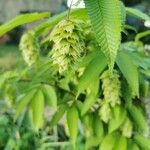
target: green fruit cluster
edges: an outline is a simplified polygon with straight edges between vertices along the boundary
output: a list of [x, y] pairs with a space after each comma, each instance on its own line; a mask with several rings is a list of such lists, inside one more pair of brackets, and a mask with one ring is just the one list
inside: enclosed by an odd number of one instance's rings
[[24, 34], [23, 35], [21, 38], [20, 44], [19, 46], [22, 53], [24, 59], [26, 63], [30, 66], [31, 66], [35, 63], [36, 63], [39, 58], [39, 47], [38, 45], [33, 31], [28, 31], [30, 32], [27, 32]]
[[57, 68], [60, 74], [67, 70], [71, 68], [74, 68], [74, 65], [84, 53], [85, 49], [84, 34], [84, 30], [83, 25], [84, 27], [84, 22], [75, 20], [63, 20], [57, 24], [53, 30], [50, 36], [50, 41], [53, 42], [53, 47], [51, 53], [50, 51], [50, 56], [51, 54], [53, 60], [53, 64], [56, 65]]
[[111, 108], [111, 107], [115, 107], [118, 103], [120, 106], [121, 101], [120, 100], [121, 93], [120, 91], [121, 85], [119, 79], [119, 75], [116, 70], [112, 73], [114, 74], [110, 74], [110, 73], [108, 70], [104, 72], [101, 76], [102, 83], [102, 87], [104, 99], [100, 110], [99, 113], [101, 117], [101, 118], [104, 122], [108, 122], [110, 118]]

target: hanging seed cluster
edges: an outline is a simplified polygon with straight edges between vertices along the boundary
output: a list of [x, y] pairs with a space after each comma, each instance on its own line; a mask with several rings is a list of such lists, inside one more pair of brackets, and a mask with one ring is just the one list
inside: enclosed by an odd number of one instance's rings
[[121, 87], [119, 79], [119, 75], [116, 70], [115, 72], [114, 70], [113, 74], [109, 74], [111, 73], [109, 71], [105, 71], [102, 75], [101, 77], [102, 83], [102, 87], [104, 98], [103, 103], [102, 105], [99, 113], [100, 113], [101, 118], [104, 122], [108, 122], [110, 117], [111, 107], [115, 107], [118, 103], [118, 106], [121, 102], [120, 99], [121, 93], [120, 89]]
[[26, 63], [30, 66], [32, 66], [39, 58], [39, 47], [37, 43], [36, 39], [34, 35], [34, 32], [32, 31], [30, 31], [26, 33], [21, 37], [21, 39], [19, 47], [22, 53], [24, 59]]
[[84, 27], [83, 29], [84, 23], [81, 21], [75, 21], [67, 20], [63, 20], [54, 28], [50, 36], [50, 41], [54, 42], [53, 43], [53, 47], [51, 52], [50, 53], [51, 56], [53, 61], [53, 64], [56, 65], [57, 68], [60, 74], [71, 68], [74, 68], [74, 65], [84, 53], [85, 47], [84, 37], [85, 39], [84, 31]]

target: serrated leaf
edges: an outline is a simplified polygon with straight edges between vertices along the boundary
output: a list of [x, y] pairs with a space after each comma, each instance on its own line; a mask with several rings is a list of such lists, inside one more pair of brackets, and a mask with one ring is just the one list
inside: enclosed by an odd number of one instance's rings
[[135, 124], [142, 132], [147, 133], [148, 131], [148, 127], [149, 129], [148, 124], [144, 115], [141, 110], [137, 107], [133, 105], [129, 107], [128, 106], [128, 110], [132, 118], [135, 123]]
[[112, 71], [119, 47], [121, 39], [121, 18], [120, 5], [118, 0], [97, 0], [93, 1], [89, 0], [84, 0], [85, 4], [87, 10], [91, 21], [95, 32], [97, 37], [97, 40], [100, 46], [102, 51], [106, 56], [109, 62], [108, 63], [110, 70]]
[[126, 7], [126, 11], [127, 15], [129, 15], [140, 19], [150, 21], [150, 16], [149, 16], [146, 14], [137, 9]]
[[118, 138], [117, 144], [116, 142], [115, 147], [113, 150], [127, 150], [127, 139], [125, 137], [121, 136]]
[[104, 138], [100, 146], [99, 150], [113, 150], [113, 149], [115, 145], [116, 140], [116, 136], [115, 133], [111, 133], [113, 134], [109, 134], [105, 137]]
[[119, 68], [126, 79], [130, 87], [132, 92], [132, 96], [135, 97], [135, 96], [139, 96], [139, 78], [138, 71], [136, 66], [127, 54], [122, 51], [118, 53], [117, 60], [116, 59], [117, 64], [119, 67]]
[[41, 128], [43, 126], [44, 120], [43, 116], [44, 110], [44, 96], [41, 90], [38, 90], [35, 95], [33, 99], [32, 98], [31, 106], [32, 114], [33, 124], [36, 131], [38, 131], [40, 127]]
[[50, 123], [50, 126], [51, 128], [55, 126], [63, 116], [67, 110], [68, 108], [68, 106], [64, 104], [63, 104], [60, 106], [59, 107], [55, 114], [54, 114]]
[[72, 106], [67, 112], [67, 123], [69, 131], [70, 139], [73, 146], [74, 147], [75, 147], [78, 133], [78, 122], [79, 118], [77, 108], [74, 106]]
[[44, 85], [42, 91], [43, 89], [43, 92], [46, 98], [46, 101], [49, 105], [50, 106], [56, 110], [57, 108], [57, 96], [55, 90], [52, 86], [48, 85]]
[[108, 128], [109, 132], [110, 133], [111, 133], [116, 130], [122, 125], [125, 120], [126, 116], [126, 112], [125, 109], [120, 106], [114, 106], [116, 107], [112, 108], [112, 116], [109, 122], [109, 128], [108, 126], [109, 130]]
[[13, 19], [0, 26], [0, 36], [4, 35], [5, 33], [9, 31], [18, 26], [28, 23], [36, 21], [44, 18], [49, 16], [51, 14], [47, 12], [45, 14], [45, 12], [43, 13], [30, 13], [19, 15]]
[[92, 60], [86, 68], [84, 72], [79, 81], [78, 88], [78, 94], [79, 94], [85, 90], [93, 80], [94, 79], [98, 76], [100, 75], [107, 65], [107, 61], [104, 55], [102, 54], [98, 56]]
[[134, 138], [135, 142], [142, 148], [140, 149], [149, 150], [150, 150], [150, 139], [147, 138], [143, 136], [139, 135], [135, 135]]
[[133, 105], [132, 104], [132, 96], [131, 89], [130, 89], [128, 84], [127, 84], [125, 80], [123, 80], [122, 83], [122, 88], [120, 89], [122, 89], [121, 93], [122, 91], [122, 96], [125, 101], [127, 106]]
[[19, 115], [23, 112], [32, 99], [36, 92], [36, 89], [34, 89], [32, 90], [19, 99], [20, 100], [16, 103], [15, 108], [16, 112], [15, 117], [15, 121], [17, 119]]
[[122, 1], [119, 1], [120, 7], [121, 16], [122, 28], [124, 27], [126, 20], [126, 10], [125, 6]]

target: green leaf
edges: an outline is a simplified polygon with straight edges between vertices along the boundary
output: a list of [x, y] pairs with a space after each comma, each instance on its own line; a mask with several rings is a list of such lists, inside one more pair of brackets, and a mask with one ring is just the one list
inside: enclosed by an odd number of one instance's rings
[[102, 51], [106, 56], [109, 62], [108, 63], [110, 70], [112, 71], [117, 54], [118, 49], [119, 49], [121, 38], [121, 14], [120, 5], [118, 0], [94, 0], [96, 1], [88, 0], [84, 0], [85, 4], [87, 10], [91, 21], [95, 32], [97, 37], [97, 40]]
[[82, 108], [81, 115], [84, 115], [92, 106], [96, 101], [97, 99], [97, 95], [99, 88], [99, 77], [95, 77], [95, 79], [94, 77], [92, 81], [91, 79], [91, 82], [89, 86], [89, 90], [88, 88], [89, 92], [89, 96], [88, 94], [87, 97], [84, 102]]
[[81, 118], [82, 121], [85, 129], [85, 136], [88, 137], [92, 136], [94, 134], [93, 127], [93, 123], [94, 117], [93, 113], [90, 112], [88, 113]]
[[77, 108], [74, 106], [72, 106], [67, 112], [67, 123], [69, 131], [70, 139], [73, 146], [75, 148], [77, 138], [78, 132], [78, 122], [79, 118]]
[[122, 25], [122, 30], [124, 26], [126, 21], [126, 11], [125, 6], [122, 1], [119, 1], [120, 7], [121, 11], [120, 9], [121, 13], [121, 17]]
[[[36, 27], [35, 30], [37, 35], [41, 34], [41, 32], [47, 28], [50, 29], [53, 27], [59, 22], [63, 19], [67, 17], [68, 13], [68, 11], [66, 11], [61, 13], [57, 15], [56, 15], [53, 17], [49, 19], [45, 22]], [[87, 19], [87, 14], [85, 10], [86, 9], [80, 8], [79, 9], [75, 9], [71, 10], [70, 15], [71, 18], [75, 18], [88, 20]]]
[[85, 150], [90, 150], [91, 148], [96, 146], [99, 145], [100, 141], [98, 137], [92, 136], [91, 136], [86, 139]]
[[43, 127], [44, 119], [43, 115], [44, 111], [44, 96], [41, 90], [38, 90], [33, 99], [31, 105], [32, 114], [33, 122], [34, 127], [36, 131], [38, 131], [40, 127], [41, 128]]
[[148, 77], [150, 77], [150, 69], [148, 70], [140, 70], [142, 73]]
[[100, 53], [98, 50], [95, 50], [91, 52], [85, 56], [79, 65], [80, 67], [84, 67], [88, 65], [93, 59], [97, 57]]
[[142, 148], [140, 149], [149, 150], [150, 150], [150, 139], [147, 138], [140, 135], [135, 135], [134, 138], [135, 142]]
[[127, 81], [131, 89], [132, 95], [133, 97], [138, 96], [139, 96], [139, 78], [138, 71], [136, 66], [127, 54], [121, 51], [121, 52], [118, 53], [117, 60], [116, 59], [117, 64], [119, 67], [119, 68], [123, 74]]
[[143, 97], [147, 97], [149, 93], [150, 88], [150, 84], [149, 81], [148, 81], [144, 79], [142, 81], [141, 79], [140, 88], [140, 96]]
[[94, 96], [92, 95], [88, 95], [90, 96], [87, 96], [83, 104], [83, 106], [81, 112], [81, 116], [85, 115], [91, 107], [97, 100], [98, 99]]
[[42, 19], [49, 16], [51, 14], [46, 12], [44, 13], [28, 13], [23, 15], [19, 15], [13, 19], [0, 26], [0, 36], [4, 35], [5, 33], [9, 31], [18, 26], [32, 22]]
[[99, 150], [113, 150], [113, 149], [115, 145], [116, 140], [116, 136], [115, 133], [111, 133], [113, 134], [108, 134], [103, 140], [100, 146]]
[[81, 110], [81, 115], [84, 115], [93, 105], [97, 100], [97, 95], [99, 87], [99, 77], [96, 77], [95, 79], [94, 77], [89, 86], [90, 94], [88, 95], [87, 96], [83, 104], [82, 111]]
[[137, 34], [135, 38], [135, 41], [136, 43], [140, 41], [140, 39], [145, 37], [149, 35], [150, 35], [150, 30], [148, 30]]
[[126, 7], [126, 11], [127, 15], [135, 17], [143, 20], [150, 21], [150, 16], [149, 16], [146, 14], [137, 9]]
[[86, 88], [87, 90], [87, 88], [93, 80], [94, 79], [101, 74], [104, 69], [105, 69], [107, 65], [107, 61], [105, 57], [101, 52], [99, 55], [100, 56], [98, 56], [91, 61], [86, 68], [84, 72], [79, 81], [78, 90], [78, 94], [79, 94], [85, 90]]
[[42, 90], [46, 98], [46, 100], [49, 105], [50, 106], [54, 108], [56, 111], [57, 107], [57, 96], [55, 91], [53, 87], [49, 85], [44, 85]]
[[112, 110], [112, 116], [109, 123], [109, 128], [108, 126], [109, 130], [109, 133], [111, 133], [116, 130], [122, 125], [125, 120], [126, 116], [126, 112], [125, 109], [120, 106], [115, 106]]
[[116, 142], [114, 150], [127, 150], [127, 139], [125, 137], [121, 136], [118, 138], [117, 144]]
[[104, 127], [102, 121], [100, 119], [99, 115], [97, 114], [94, 115], [93, 124], [93, 129], [95, 136], [95, 138], [96, 136], [99, 141], [99, 144], [101, 142], [104, 136]]
[[137, 33], [137, 29], [134, 27], [130, 25], [126, 24], [124, 26], [125, 30], [130, 30], [135, 32], [136, 33]]
[[140, 149], [136, 143], [134, 142], [128, 144], [128, 149], [126, 150], [140, 150]]
[[126, 53], [134, 63], [134, 65], [135, 63], [137, 67], [140, 67], [146, 70], [149, 68], [150, 68], [150, 58], [141, 56], [137, 53], [135, 52], [128, 51], [124, 51], [124, 53]]
[[64, 104], [60, 105], [58, 109], [52, 118], [51, 123], [50, 121], [50, 126], [51, 128], [55, 126], [63, 116], [67, 110], [68, 108], [68, 106]]
[[16, 112], [15, 119], [15, 121], [18, 117], [25, 109], [32, 99], [36, 92], [36, 89], [34, 89], [32, 90], [23, 96], [24, 97], [19, 98], [19, 101], [16, 103], [15, 108]]
[[149, 129], [148, 124], [144, 115], [140, 109], [140, 108], [137, 107], [133, 105], [129, 107], [128, 106], [128, 110], [132, 118], [135, 123], [135, 124], [142, 132], [147, 133], [148, 131], [148, 127]]

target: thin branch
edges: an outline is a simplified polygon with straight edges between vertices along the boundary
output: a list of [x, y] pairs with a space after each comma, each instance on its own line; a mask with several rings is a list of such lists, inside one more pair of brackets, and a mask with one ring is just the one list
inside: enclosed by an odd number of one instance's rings
[[71, 1], [68, 11], [68, 18], [67, 16], [68, 20], [69, 20], [71, 9], [71, 8], [73, 4], [73, 0], [71, 0]]
[[[49, 83], [44, 81], [38, 82], [41, 84], [46, 84], [60, 89], [66, 92], [74, 97], [76, 97], [76, 95], [72, 92], [68, 90], [64, 89], [58, 85]], [[17, 81], [21, 82], [32, 82], [32, 80], [28, 79], [21, 79]]]

